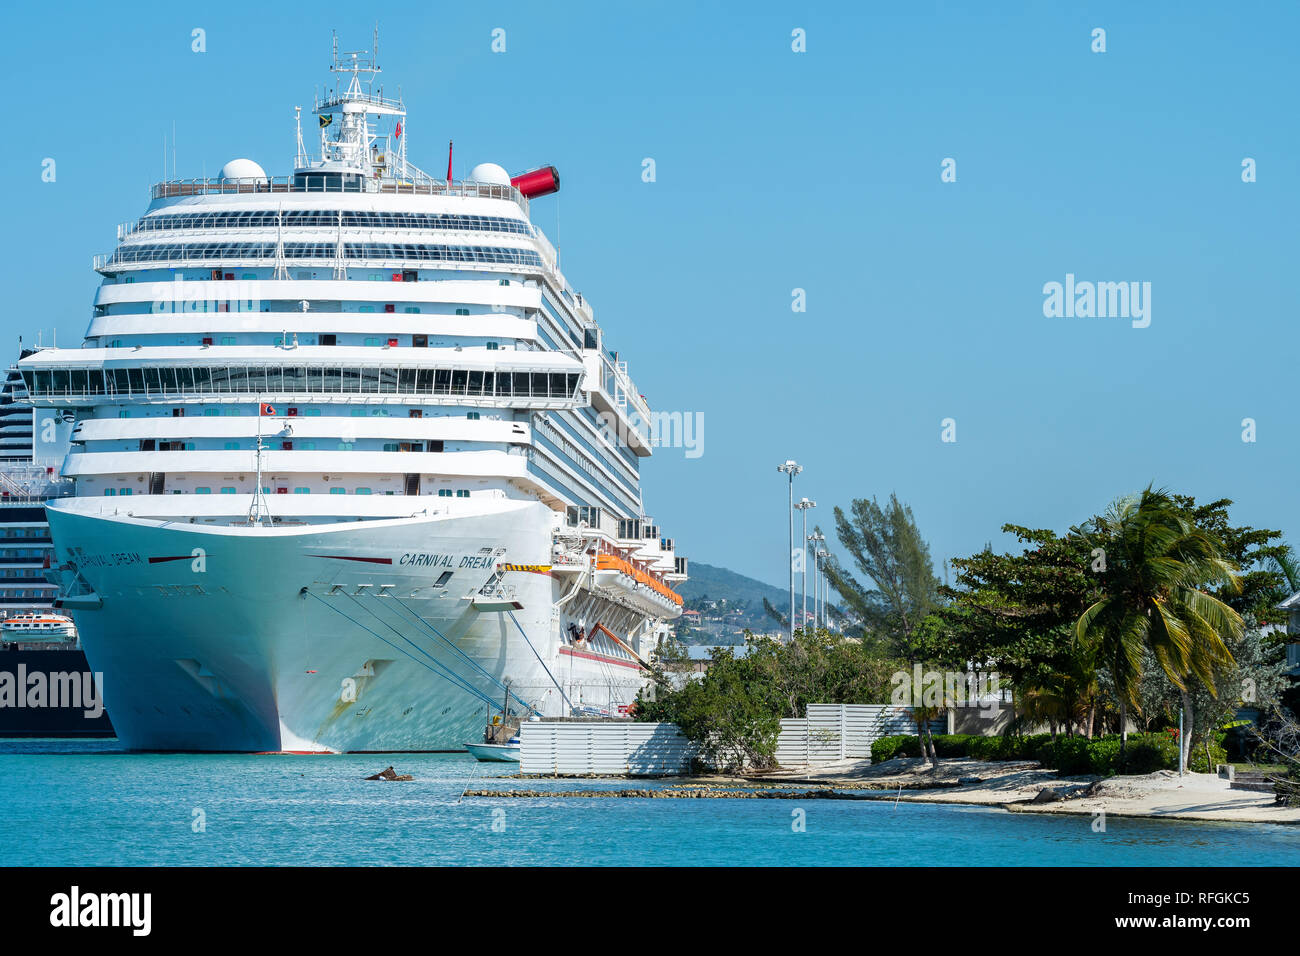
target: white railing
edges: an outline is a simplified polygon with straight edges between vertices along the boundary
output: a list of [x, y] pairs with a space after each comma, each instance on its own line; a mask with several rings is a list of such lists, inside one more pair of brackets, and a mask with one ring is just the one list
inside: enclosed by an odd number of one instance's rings
[[[295, 184], [294, 177], [268, 177], [264, 179], [192, 179], [164, 181], [151, 186], [151, 199], [188, 197], [201, 195], [301, 193], [331, 193], [362, 192], [376, 194], [427, 196], [449, 196], [500, 199], [515, 202], [527, 215], [530, 201], [511, 185], [463, 181], [405, 181], [389, 178], [359, 178], [359, 189], [325, 188], [325, 183], [309, 181]], [[306, 171], [310, 177], [313, 171]]]

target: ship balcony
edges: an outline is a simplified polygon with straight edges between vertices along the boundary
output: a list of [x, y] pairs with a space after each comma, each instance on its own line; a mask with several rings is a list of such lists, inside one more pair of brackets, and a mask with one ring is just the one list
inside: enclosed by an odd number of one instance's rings
[[626, 363], [611, 363], [599, 350], [583, 349], [585, 374], [582, 388], [588, 392], [592, 405], [600, 415], [616, 424], [617, 435], [638, 457], [648, 457], [652, 452], [650, 425], [651, 421], [649, 406], [636, 390], [626, 371]]

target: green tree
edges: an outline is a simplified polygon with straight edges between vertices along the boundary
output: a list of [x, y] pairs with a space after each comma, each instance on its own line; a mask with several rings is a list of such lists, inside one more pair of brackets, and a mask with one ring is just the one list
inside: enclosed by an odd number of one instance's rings
[[640, 696], [635, 711], [636, 720], [675, 722], [688, 738], [700, 745], [703, 762], [718, 769], [731, 770], [772, 766], [780, 719], [806, 716], [807, 705], [814, 702], [877, 703], [888, 698], [892, 675], [902, 667], [901, 662], [877, 656], [871, 646], [826, 631], [798, 630], [793, 642], [749, 635], [748, 652], [740, 657], [728, 648], [714, 648], [707, 672], [701, 677], [692, 674], [676, 657], [656, 675], [654, 693]]
[[893, 494], [883, 509], [875, 499], [854, 499], [848, 515], [838, 506], [834, 509], [838, 539], [868, 583], [862, 583], [832, 554], [827, 563], [827, 576], [848, 607], [863, 622], [864, 636], [881, 641], [890, 653], [905, 656], [911, 649], [912, 637], [923, 618], [941, 602], [940, 583], [935, 574], [929, 550], [917, 527], [910, 508], [900, 503]]
[[[1196, 526], [1189, 515], [1168, 493], [1148, 487], [1140, 495], [1121, 498], [1105, 514], [1076, 530], [1103, 560], [1098, 566], [1102, 595], [1078, 619], [1075, 632], [1081, 645], [1109, 666], [1121, 709], [1121, 750], [1126, 743], [1128, 708], [1137, 707], [1144, 652], [1148, 648], [1172, 685], [1178, 689], [1191, 724], [1193, 712], [1190, 677], [1198, 679], [1216, 695], [1216, 674], [1233, 661], [1226, 642], [1239, 639], [1244, 628], [1240, 614], [1204, 588], [1234, 591], [1240, 586], [1235, 567], [1225, 556], [1220, 539]], [[1186, 760], [1194, 735], [1186, 734], [1180, 743]]]
[[[920, 534], [910, 508], [901, 503], [893, 493], [883, 509], [876, 499], [853, 499], [848, 515], [838, 505], [834, 510], [837, 538], [867, 583], [863, 583], [832, 554], [825, 569], [833, 588], [840, 594], [849, 610], [862, 621], [863, 640], [877, 642], [888, 656], [905, 658], [909, 664], [921, 660], [916, 634], [922, 622], [941, 602], [941, 581], [936, 577], [928, 546]], [[928, 760], [934, 765], [938, 761], [929, 727], [930, 713], [914, 701], [913, 712]]]

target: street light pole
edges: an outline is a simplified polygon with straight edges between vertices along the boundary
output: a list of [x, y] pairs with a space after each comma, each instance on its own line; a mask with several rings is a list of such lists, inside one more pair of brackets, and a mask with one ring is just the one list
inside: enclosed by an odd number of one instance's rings
[[788, 474], [789, 515], [789, 551], [787, 557], [789, 565], [789, 595], [790, 599], [789, 638], [792, 643], [794, 634], [794, 615], [793, 526], [794, 515], [793, 482], [794, 477], [804, 469], [793, 460], [789, 459], [777, 467], [779, 472]]
[[[820, 616], [819, 611], [820, 583], [821, 575], [819, 559], [825, 555], [820, 546], [821, 542], [825, 540], [824, 534], [815, 530], [812, 535], [806, 535], [806, 541], [811, 543], [811, 547], [814, 563], [814, 630], [817, 629]], [[806, 598], [806, 584], [805, 586], [805, 600]], [[804, 614], [806, 618], [806, 605]]]
[[803, 527], [803, 540], [802, 547], [804, 551], [804, 559], [802, 563], [802, 608], [800, 622], [801, 629], [807, 627], [807, 585], [808, 581], [807, 564], [807, 543], [809, 539], [807, 531], [807, 510], [816, 506], [814, 501], [805, 497], [793, 505], [802, 513]]
[[829, 630], [829, 576], [826, 572], [826, 560], [830, 556], [828, 551], [824, 550], [819, 550], [819, 556], [821, 560], [822, 615], [823, 621], [823, 626]]

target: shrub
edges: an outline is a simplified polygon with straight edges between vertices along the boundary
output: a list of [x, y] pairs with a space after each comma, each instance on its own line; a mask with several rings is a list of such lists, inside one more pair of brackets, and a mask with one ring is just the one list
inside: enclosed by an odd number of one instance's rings
[[[1058, 737], [1055, 742], [1046, 734], [1017, 737], [989, 737], [973, 735], [935, 735], [934, 740], [937, 755], [941, 758], [965, 757], [985, 761], [1036, 760], [1045, 768], [1071, 775], [1147, 774], [1163, 769], [1178, 770], [1178, 747], [1175, 737], [1166, 733], [1132, 734], [1128, 740], [1123, 761], [1120, 760], [1120, 736], [1110, 735], [1089, 740], [1082, 737]], [[872, 745], [872, 759], [875, 764], [896, 757], [921, 757], [921, 745], [918, 737], [909, 734], [879, 738]], [[1195, 772], [1213, 772], [1213, 766], [1207, 763], [1203, 744], [1198, 744], [1191, 754], [1188, 770]], [[1222, 734], [1211, 746], [1211, 763], [1226, 763]]]
[[879, 763], [897, 757], [921, 757], [920, 739], [916, 736], [897, 735], [879, 738], [872, 743], [872, 763]]

